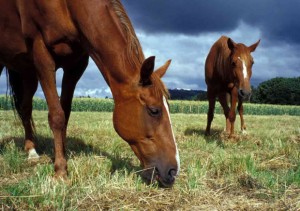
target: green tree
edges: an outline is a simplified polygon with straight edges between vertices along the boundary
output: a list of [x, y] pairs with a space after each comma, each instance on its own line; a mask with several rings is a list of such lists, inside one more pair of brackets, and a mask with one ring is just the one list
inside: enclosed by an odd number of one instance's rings
[[254, 89], [253, 96], [251, 101], [255, 103], [273, 104], [290, 105], [300, 105], [300, 77], [294, 78], [287, 78], [277, 77], [261, 83], [257, 88], [258, 89]]

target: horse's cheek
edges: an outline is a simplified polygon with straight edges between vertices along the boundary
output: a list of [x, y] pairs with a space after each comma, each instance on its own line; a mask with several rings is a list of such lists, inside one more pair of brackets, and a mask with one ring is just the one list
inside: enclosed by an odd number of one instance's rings
[[140, 130], [138, 130], [141, 126], [142, 125], [139, 118], [137, 118], [141, 115], [137, 115], [141, 112], [137, 109], [134, 111], [127, 109], [129, 107], [117, 106], [114, 108], [113, 119], [114, 128], [121, 138], [128, 142], [137, 141], [135, 140], [139, 139], [139, 134], [138, 134]]

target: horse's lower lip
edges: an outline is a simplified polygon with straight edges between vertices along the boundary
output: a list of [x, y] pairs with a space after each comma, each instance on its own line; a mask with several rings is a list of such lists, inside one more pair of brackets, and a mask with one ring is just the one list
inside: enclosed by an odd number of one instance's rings
[[160, 187], [167, 188], [171, 188], [175, 182], [175, 177], [169, 178], [166, 179], [160, 176], [159, 172], [157, 172], [156, 179], [158, 182]]
[[239, 97], [244, 100], [248, 99], [250, 96], [251, 95], [245, 95], [239, 94]]
[[157, 180], [159, 183], [160, 187], [166, 188], [170, 188], [174, 185], [175, 181], [175, 177], [170, 180], [169, 178], [168, 181], [167, 181], [160, 177], [159, 176]]

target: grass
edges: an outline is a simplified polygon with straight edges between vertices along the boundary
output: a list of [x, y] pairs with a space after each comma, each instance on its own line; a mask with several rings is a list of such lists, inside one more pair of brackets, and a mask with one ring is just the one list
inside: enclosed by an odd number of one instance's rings
[[[285, 115], [300, 116], [300, 107], [296, 105], [272, 105], [262, 104], [244, 103], [244, 114], [251, 115]], [[90, 98], [74, 98], [72, 104], [72, 111], [91, 112], [112, 112], [114, 107], [114, 102], [112, 99]], [[206, 114], [208, 109], [208, 101], [198, 101], [176, 100], [170, 100], [170, 112], [173, 113], [199, 114]], [[47, 111], [47, 106], [46, 101], [47, 100], [35, 97], [33, 99], [33, 109], [41, 111]], [[12, 110], [12, 105], [9, 97], [4, 95], [0, 95], [0, 110]], [[216, 105], [215, 113], [219, 114], [223, 114], [223, 110], [218, 102]]]
[[[0, 209], [7, 210], [97, 210], [101, 209], [142, 210], [295, 210], [300, 209], [300, 119], [296, 116], [258, 116], [246, 115], [245, 120], [248, 127], [248, 135], [238, 134], [234, 140], [229, 140], [222, 133], [225, 121], [223, 116], [216, 114], [212, 126], [212, 136], [205, 138], [204, 133], [206, 121], [206, 115], [198, 114], [171, 114], [173, 127], [180, 153], [181, 163], [181, 173], [172, 189], [161, 189], [156, 185], [148, 186], [144, 184], [138, 174], [140, 169], [138, 161], [128, 145], [115, 134], [112, 123], [112, 113], [73, 112], [71, 116], [68, 133], [68, 161], [69, 179], [65, 182], [53, 180], [53, 150], [52, 135], [47, 123], [47, 111], [34, 111], [34, 115], [39, 143], [38, 151], [42, 157], [37, 161], [28, 161], [23, 149], [23, 130], [20, 123], [16, 120], [12, 111], [0, 111]], [[235, 128], [239, 128], [238, 120]]]

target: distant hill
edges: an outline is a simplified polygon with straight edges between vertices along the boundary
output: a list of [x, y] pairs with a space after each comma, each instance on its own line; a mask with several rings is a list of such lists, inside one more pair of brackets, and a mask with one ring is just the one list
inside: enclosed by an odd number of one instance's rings
[[169, 89], [169, 92], [172, 100], [207, 100], [206, 91], [200, 90], [196, 90], [178, 89]]

